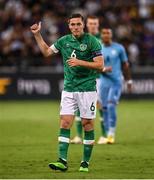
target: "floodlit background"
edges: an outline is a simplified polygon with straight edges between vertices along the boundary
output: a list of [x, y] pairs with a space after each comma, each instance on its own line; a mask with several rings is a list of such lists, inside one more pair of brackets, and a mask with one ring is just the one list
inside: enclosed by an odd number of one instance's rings
[[[154, 164], [154, 111], [153, 113], [154, 105], [154, 0], [131, 0], [127, 1], [121, 0], [24, 0], [0, 0], [0, 167], [0, 178], [101, 178], [154, 178], [154, 174], [153, 170]], [[123, 89], [122, 100], [118, 109], [118, 123], [116, 141], [118, 142], [112, 146], [102, 146], [96, 145], [94, 151], [90, 168], [90, 173], [87, 175], [79, 173], [78, 169], [82, 153], [82, 149], [81, 145], [70, 145], [69, 160], [70, 168], [68, 172], [64, 173], [49, 172], [48, 163], [57, 159], [57, 141], [59, 120], [59, 106], [60, 94], [63, 87], [63, 66], [61, 56], [57, 55], [50, 58], [44, 58], [41, 54], [39, 49], [29, 28], [33, 23], [42, 21], [42, 34], [46, 42], [50, 45], [55, 42], [57, 38], [69, 33], [67, 25], [67, 17], [72, 13], [80, 13], [86, 18], [87, 15], [95, 15], [99, 17], [101, 27], [108, 24], [112, 27], [114, 35], [114, 40], [124, 45], [127, 51], [130, 63], [134, 85], [132, 94], [128, 94], [124, 85]], [[96, 140], [100, 135], [100, 130], [98, 118], [96, 118]], [[73, 131], [72, 136], [76, 133]]]
[[50, 1], [46, 0], [24, 0], [20, 1], [16, 0], [1, 0], [0, 3], [1, 8], [0, 15], [1, 24], [0, 31], [0, 53], [1, 57], [0, 62], [0, 66], [5, 66], [21, 68], [25, 70], [30, 66], [46, 66], [57, 67], [62, 65], [59, 57], [58, 60], [53, 62], [49, 60], [45, 62], [29, 30], [29, 27], [32, 23], [42, 21], [43, 23], [42, 33], [47, 42], [51, 44], [59, 37], [60, 37], [68, 32], [66, 21], [67, 17], [72, 13], [77, 12], [82, 13], [85, 17], [88, 15], [95, 15], [99, 17], [101, 26], [108, 24], [113, 28], [115, 39], [124, 44], [127, 49], [130, 61], [133, 67], [141, 67], [154, 65], [154, 58], [153, 60], [154, 52], [154, 0], [132, 0], [128, 1], [118, 0], [59, 0]]

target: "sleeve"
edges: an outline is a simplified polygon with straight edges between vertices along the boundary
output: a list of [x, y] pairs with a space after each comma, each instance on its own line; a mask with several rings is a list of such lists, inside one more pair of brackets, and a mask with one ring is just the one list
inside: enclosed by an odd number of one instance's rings
[[120, 48], [120, 58], [122, 63], [129, 61], [128, 60], [128, 59], [125, 48], [122, 46]]
[[50, 47], [54, 53], [58, 53], [59, 51], [55, 46], [53, 43]]
[[59, 39], [55, 42], [55, 43], [50, 46], [50, 48], [54, 51], [52, 52], [57, 53], [61, 50], [62, 44], [62, 38], [61, 38]]
[[94, 37], [92, 37], [91, 42], [91, 50], [93, 58], [98, 56], [102, 56], [102, 47], [100, 42]]

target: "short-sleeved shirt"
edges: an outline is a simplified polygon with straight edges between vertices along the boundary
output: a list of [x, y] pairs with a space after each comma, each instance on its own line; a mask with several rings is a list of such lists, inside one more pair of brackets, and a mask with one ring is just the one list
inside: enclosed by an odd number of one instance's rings
[[96, 89], [96, 77], [98, 73], [97, 70], [91, 69], [84, 67], [78, 66], [74, 67], [70, 67], [67, 62], [67, 60], [71, 57], [75, 57], [80, 60], [88, 61], [89, 62], [93, 62], [93, 58], [97, 56], [101, 56], [101, 45], [97, 39], [93, 36], [87, 33], [84, 33], [80, 38], [76, 38], [71, 34], [62, 37], [55, 42], [50, 48], [56, 53], [60, 52], [62, 56], [63, 60], [64, 68], [64, 90], [70, 92], [78, 92], [95, 91]]
[[[101, 41], [101, 37], [100, 33], [98, 33], [92, 36], [96, 37], [99, 42], [102, 43]], [[100, 78], [100, 73], [98, 73], [97, 78]]]
[[122, 65], [123, 63], [128, 61], [128, 60], [125, 49], [121, 44], [113, 42], [111, 45], [107, 46], [106, 47], [103, 43], [102, 46], [102, 51], [104, 58], [104, 62], [105, 66], [112, 66], [112, 72], [108, 72], [104, 73], [101, 74], [101, 81], [104, 85], [105, 86], [116, 84], [121, 84], [122, 82]]

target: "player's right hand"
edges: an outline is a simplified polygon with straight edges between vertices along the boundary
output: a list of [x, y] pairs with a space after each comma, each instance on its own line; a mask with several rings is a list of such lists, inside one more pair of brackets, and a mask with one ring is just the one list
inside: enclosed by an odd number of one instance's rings
[[41, 29], [41, 23], [40, 21], [37, 25], [37, 23], [33, 24], [30, 28], [32, 33], [35, 34], [39, 33]]
[[132, 93], [133, 88], [133, 84], [131, 83], [127, 83], [127, 89], [128, 93]]

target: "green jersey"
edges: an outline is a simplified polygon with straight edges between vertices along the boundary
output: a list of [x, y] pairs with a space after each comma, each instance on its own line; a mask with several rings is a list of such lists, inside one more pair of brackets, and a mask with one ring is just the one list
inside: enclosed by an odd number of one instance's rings
[[[101, 37], [100, 33], [98, 33], [92, 36], [95, 36], [100, 43], [101, 43]], [[97, 78], [100, 78], [100, 73], [98, 73], [97, 76]]]
[[76, 38], [71, 34], [62, 37], [55, 42], [51, 47], [55, 53], [60, 52], [63, 58], [64, 70], [64, 90], [70, 92], [78, 92], [95, 91], [96, 89], [96, 83], [97, 71], [93, 69], [89, 69], [81, 66], [71, 67], [68, 65], [67, 61], [70, 57], [74, 57], [78, 59], [90, 62], [93, 62], [93, 58], [101, 55], [101, 45], [97, 39], [93, 36], [87, 33], [84, 33], [80, 38]]

